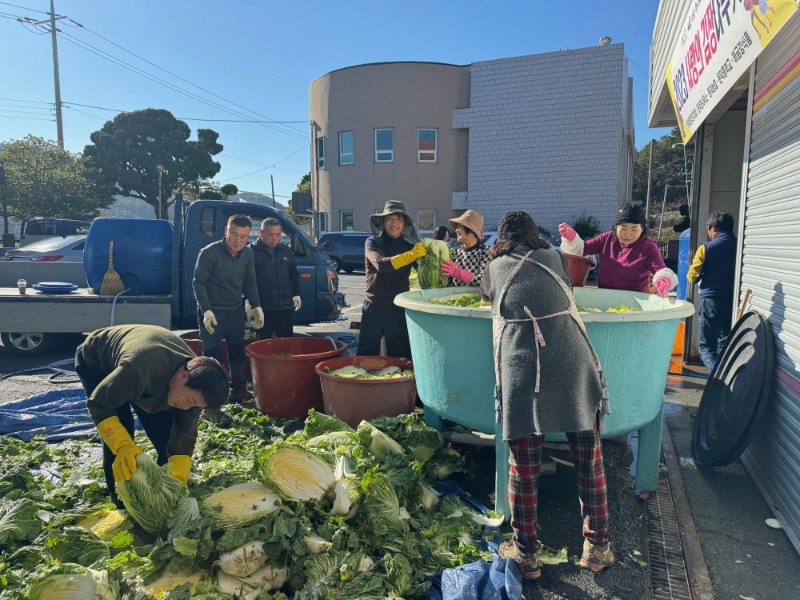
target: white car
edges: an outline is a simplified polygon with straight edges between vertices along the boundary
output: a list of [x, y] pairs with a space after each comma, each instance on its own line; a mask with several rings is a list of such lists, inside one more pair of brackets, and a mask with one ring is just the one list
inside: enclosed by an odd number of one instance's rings
[[5, 261], [69, 262], [82, 263], [85, 243], [86, 235], [71, 235], [60, 237], [54, 237], [38, 241], [21, 248], [7, 250], [5, 256]]

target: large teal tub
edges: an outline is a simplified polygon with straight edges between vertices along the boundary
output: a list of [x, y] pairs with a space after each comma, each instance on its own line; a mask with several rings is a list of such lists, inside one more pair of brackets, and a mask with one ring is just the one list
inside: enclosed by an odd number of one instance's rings
[[[639, 433], [636, 485], [640, 491], [656, 490], [661, 440], [664, 392], [673, 343], [680, 320], [694, 313], [693, 306], [685, 301], [659, 298], [654, 295], [632, 292], [591, 288], [574, 288], [576, 304], [603, 310], [622, 304], [641, 308], [641, 312], [609, 313], [581, 313], [588, 334], [601, 362], [608, 383], [612, 414], [605, 416], [601, 432], [602, 438], [612, 438], [634, 431]], [[408, 292], [398, 296], [394, 303], [405, 308], [419, 397], [424, 404], [426, 423], [438, 429], [448, 420], [480, 432], [496, 434], [496, 509], [508, 516], [507, 491], [508, 446], [501, 439], [495, 421], [493, 395], [495, 380], [491, 331], [491, 314], [489, 309], [473, 309], [431, 304], [427, 300], [462, 292], [478, 292], [477, 288], [447, 288]], [[548, 435], [549, 441], [565, 441], [564, 433]]]

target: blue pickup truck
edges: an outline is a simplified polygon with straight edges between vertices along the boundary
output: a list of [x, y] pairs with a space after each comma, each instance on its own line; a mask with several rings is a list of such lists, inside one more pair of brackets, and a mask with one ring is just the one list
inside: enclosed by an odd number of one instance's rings
[[162, 271], [167, 283], [157, 293], [138, 290], [135, 272], [153, 252], [143, 251], [140, 256], [128, 251], [127, 256], [120, 255], [120, 249], [133, 247], [139, 231], [144, 230], [141, 219], [118, 219], [111, 239], [115, 244], [114, 265], [128, 291], [118, 297], [101, 295], [92, 286], [91, 273], [104, 273], [108, 263], [108, 235], [93, 247], [93, 231], [88, 232], [84, 263], [89, 287], [52, 293], [47, 290], [36, 291], [34, 283], [59, 279], [42, 275], [46, 265], [32, 266], [30, 276], [18, 270], [27, 266], [16, 265], [14, 276], [26, 278], [30, 290], [22, 296], [15, 287], [0, 288], [0, 337], [6, 349], [17, 354], [30, 355], [48, 352], [61, 335], [82, 333], [114, 324], [138, 323], [158, 325], [169, 328], [197, 328], [196, 304], [192, 288], [192, 281], [197, 255], [203, 247], [223, 237], [227, 219], [233, 214], [245, 214], [253, 220], [253, 240], [257, 239], [258, 226], [263, 219], [273, 217], [281, 222], [285, 243], [292, 249], [300, 275], [302, 308], [295, 313], [295, 323], [300, 324], [336, 320], [346, 300], [338, 290], [338, 277], [323, 246], [316, 246], [281, 210], [257, 204], [216, 200], [186, 201], [179, 197], [175, 204], [172, 224], [161, 222], [168, 232], [164, 242], [172, 248], [159, 252], [156, 263], [145, 265], [148, 271]]

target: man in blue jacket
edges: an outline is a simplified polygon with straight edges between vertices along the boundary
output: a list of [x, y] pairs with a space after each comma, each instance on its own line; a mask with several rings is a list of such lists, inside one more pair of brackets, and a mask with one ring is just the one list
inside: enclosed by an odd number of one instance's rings
[[734, 218], [723, 210], [710, 215], [707, 221], [709, 241], [698, 248], [687, 274], [687, 281], [692, 284], [700, 281], [699, 338], [699, 347], [701, 358], [708, 371], [712, 371], [717, 360], [719, 351], [724, 345], [731, 330], [733, 305], [733, 292], [737, 251], [737, 240], [733, 233]]
[[272, 337], [293, 337], [293, 312], [301, 309], [301, 292], [299, 272], [294, 260], [293, 249], [281, 244], [282, 228], [277, 218], [267, 218], [261, 222], [258, 240], [250, 245], [254, 253], [256, 278], [259, 298], [264, 312], [264, 325], [256, 331], [259, 340], [268, 339]]

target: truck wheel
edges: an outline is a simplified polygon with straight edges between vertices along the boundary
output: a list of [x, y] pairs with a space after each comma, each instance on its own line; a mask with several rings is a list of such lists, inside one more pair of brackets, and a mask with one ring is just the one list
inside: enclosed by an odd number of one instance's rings
[[28, 356], [37, 355], [46, 353], [52, 349], [56, 340], [56, 334], [48, 333], [13, 332], [0, 334], [3, 345], [9, 352], [19, 355]]
[[332, 266], [334, 271], [338, 273], [342, 271], [342, 265], [341, 260], [336, 257], [331, 257], [330, 260]]

